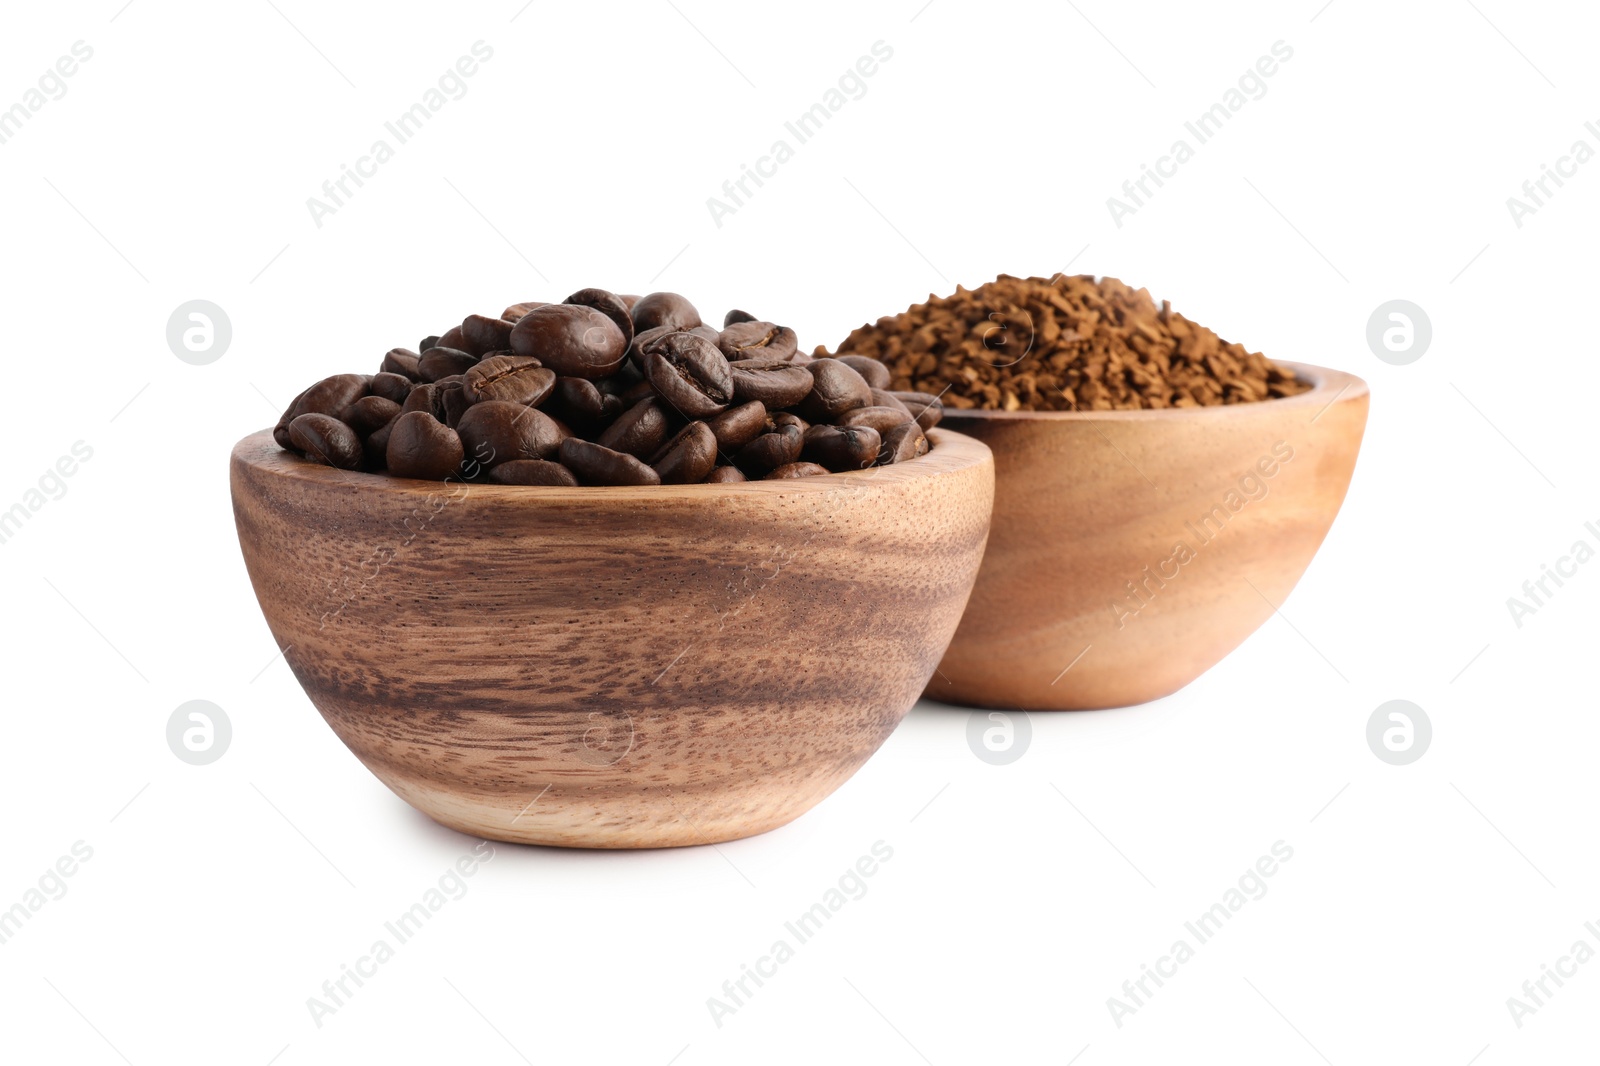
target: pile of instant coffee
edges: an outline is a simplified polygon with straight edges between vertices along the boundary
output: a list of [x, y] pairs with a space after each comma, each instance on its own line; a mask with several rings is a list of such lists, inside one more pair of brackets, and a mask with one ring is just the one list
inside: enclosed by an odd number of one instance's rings
[[879, 359], [890, 368], [892, 389], [918, 389], [937, 394], [953, 409], [1064, 411], [1179, 408], [1253, 402], [1294, 395], [1310, 388], [1289, 371], [1173, 311], [1165, 300], [1158, 309], [1146, 289], [1135, 290], [1116, 279], [1058, 275], [1053, 279], [1001, 276], [991, 283], [928, 301], [853, 331], [838, 351]]
[[442, 335], [426, 337], [417, 350], [389, 350], [376, 375], [342, 374], [321, 380], [295, 398], [273, 431], [278, 445], [321, 464], [419, 479], [456, 478], [514, 485], [593, 486], [678, 484], [804, 477], [905, 461], [925, 454], [943, 408], [937, 398], [910, 390], [890, 391], [891, 373], [877, 360], [856, 356], [817, 359], [798, 350], [795, 331], [737, 310], [728, 313], [720, 330], [704, 324], [692, 303], [673, 292], [630, 297], [590, 288], [557, 303], [515, 303], [498, 318], [472, 314]]

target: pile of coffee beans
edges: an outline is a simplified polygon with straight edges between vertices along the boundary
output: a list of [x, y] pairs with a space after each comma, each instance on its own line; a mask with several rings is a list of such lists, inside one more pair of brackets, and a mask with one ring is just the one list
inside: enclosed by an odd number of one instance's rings
[[321, 464], [419, 479], [460, 479], [512, 485], [589, 486], [679, 484], [807, 477], [911, 460], [929, 451], [928, 431], [943, 414], [936, 396], [891, 388], [891, 372], [877, 360], [856, 356], [816, 358], [799, 351], [795, 331], [738, 310], [727, 312], [721, 330], [705, 324], [687, 298], [666, 291], [638, 297], [585, 288], [560, 303], [515, 303], [498, 317], [471, 315], [442, 335], [427, 337], [416, 349], [389, 350], [376, 375], [342, 374], [321, 380], [295, 398], [273, 431], [278, 445]]
[[1053, 279], [1000, 276], [995, 281], [923, 303], [853, 331], [837, 351], [879, 359], [889, 367], [892, 389], [929, 391], [955, 409], [1066, 411], [1179, 408], [1253, 402], [1294, 395], [1310, 388], [1290, 371], [1171, 311], [1168, 301], [1157, 307], [1145, 289], [1134, 290], [1116, 279], [1058, 275]]

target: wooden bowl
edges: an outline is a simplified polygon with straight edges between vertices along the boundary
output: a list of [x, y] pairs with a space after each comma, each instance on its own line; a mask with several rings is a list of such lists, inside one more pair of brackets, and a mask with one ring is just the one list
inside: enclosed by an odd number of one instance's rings
[[1319, 548], [1346, 494], [1365, 426], [1370, 395], [1365, 381], [1338, 371], [1288, 363], [1313, 389], [1289, 398], [1240, 405], [1153, 411], [1067, 412], [946, 411], [944, 425], [987, 443], [994, 453], [997, 480], [991, 537], [967, 611], [926, 694], [934, 699], [985, 707], [1033, 709], [1092, 709], [1136, 704], [1170, 694], [1192, 681], [1236, 647], [1283, 603]]
[[248, 572], [273, 636], [309, 697], [350, 750], [397, 795], [445, 826], [494, 840], [600, 848], [631, 848], [714, 843], [761, 833], [791, 821], [845, 782], [885, 740], [922, 692], [961, 617], [984, 551], [993, 494], [993, 462], [987, 446], [939, 429], [929, 455], [890, 467], [796, 480], [642, 488], [571, 488], [444, 484], [333, 470], [283, 452], [266, 431], [244, 438], [232, 452], [231, 482], [237, 530]]

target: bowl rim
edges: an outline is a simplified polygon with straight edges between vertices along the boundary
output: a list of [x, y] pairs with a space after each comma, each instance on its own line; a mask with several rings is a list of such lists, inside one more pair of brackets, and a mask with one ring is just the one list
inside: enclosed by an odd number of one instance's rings
[[1240, 404], [1154, 409], [1126, 409], [1095, 411], [1008, 411], [981, 409], [960, 409], [945, 405], [943, 418], [945, 422], [971, 421], [1069, 421], [1086, 420], [1109, 421], [1142, 421], [1238, 417], [1239, 413], [1252, 410], [1271, 411], [1317, 406], [1319, 418], [1321, 410], [1342, 399], [1352, 400], [1369, 396], [1368, 383], [1359, 376], [1340, 370], [1284, 360], [1273, 360], [1275, 365], [1293, 370], [1297, 378], [1311, 382], [1312, 387], [1307, 391], [1291, 396]]
[[438, 481], [401, 478], [373, 472], [349, 471], [314, 463], [279, 447], [270, 428], [249, 434], [234, 444], [230, 464], [283, 479], [363, 491], [379, 490], [393, 495], [431, 498], [443, 491], [469, 490], [475, 500], [515, 500], [536, 496], [543, 500], [620, 501], [658, 500], [668, 496], [685, 496], [709, 499], [772, 494], [860, 491], [878, 486], [891, 486], [994, 464], [990, 447], [975, 438], [940, 427], [927, 431], [932, 447], [928, 453], [913, 460], [860, 470], [792, 479], [648, 486], [578, 486], [500, 485], [449, 478]]

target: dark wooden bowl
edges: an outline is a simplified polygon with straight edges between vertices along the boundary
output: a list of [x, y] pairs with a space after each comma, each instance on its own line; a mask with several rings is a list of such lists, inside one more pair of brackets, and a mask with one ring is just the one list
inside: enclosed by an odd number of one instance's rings
[[984, 551], [993, 494], [993, 462], [987, 446], [957, 434], [935, 429], [930, 454], [902, 465], [796, 480], [642, 488], [555, 488], [433, 483], [334, 470], [281, 451], [266, 431], [242, 439], [231, 455], [232, 498], [243, 557], [269, 627], [308, 696], [352, 752], [396, 794], [443, 825], [495, 840], [588, 847], [633, 848], [720, 842], [774, 829], [810, 809], [851, 776], [890, 734], [926, 685], [962, 615]]

